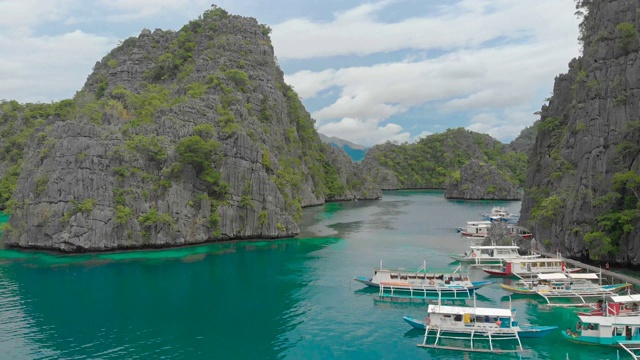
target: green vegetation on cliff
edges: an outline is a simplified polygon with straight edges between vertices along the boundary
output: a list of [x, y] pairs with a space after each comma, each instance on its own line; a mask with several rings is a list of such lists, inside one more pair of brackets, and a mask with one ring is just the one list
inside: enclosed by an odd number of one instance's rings
[[389, 143], [375, 146], [368, 151], [367, 156], [375, 160], [379, 165], [392, 171], [397, 178], [399, 188], [444, 188], [447, 180], [472, 159], [495, 165], [508, 180], [518, 186], [522, 186], [525, 174], [527, 157], [524, 153], [511, 151], [505, 145], [485, 134], [476, 133], [462, 128], [448, 130], [442, 133], [430, 135], [413, 144], [396, 145]]

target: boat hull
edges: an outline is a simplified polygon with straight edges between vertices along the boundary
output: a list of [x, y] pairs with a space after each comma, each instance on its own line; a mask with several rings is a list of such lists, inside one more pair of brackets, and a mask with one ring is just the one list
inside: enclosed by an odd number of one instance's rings
[[409, 283], [397, 282], [387, 282], [380, 284], [374, 283], [371, 278], [369, 278], [362, 276], [355, 276], [354, 280], [370, 287], [380, 288], [381, 284], [384, 292], [405, 293], [426, 294], [437, 296], [440, 294], [453, 294], [468, 293], [470, 296], [476, 290], [493, 283], [492, 281], [487, 280], [471, 282], [471, 286], [464, 286], [454, 285], [450, 286], [446, 285], [438, 286], [413, 286]]
[[515, 294], [530, 295], [535, 295], [536, 293], [535, 291], [528, 289], [520, 287], [516, 287], [504, 284], [499, 284], [499, 286], [503, 289], [507, 291]]

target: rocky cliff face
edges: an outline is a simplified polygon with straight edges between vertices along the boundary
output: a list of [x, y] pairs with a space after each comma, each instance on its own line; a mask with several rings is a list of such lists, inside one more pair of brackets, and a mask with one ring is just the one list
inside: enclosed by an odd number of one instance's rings
[[445, 193], [445, 198], [452, 199], [461, 199], [478, 200], [482, 199], [489, 200], [520, 200], [522, 196], [519, 190], [503, 176], [495, 166], [473, 159], [452, 175], [448, 183]]
[[225, 239], [287, 237], [297, 233], [301, 207], [320, 204], [326, 201], [380, 198], [380, 191], [345, 154], [321, 142], [314, 128], [314, 123], [291, 87], [284, 83], [283, 74], [275, 62], [268, 27], [258, 24], [255, 19], [229, 15], [225, 10], [215, 7], [177, 31], [145, 30], [136, 38], [129, 38], [96, 64], [84, 87], [73, 100], [67, 100], [39, 126], [26, 149], [11, 208], [10, 228], [5, 235], [5, 243], [11, 246], [49, 249], [72, 252], [183, 245]]
[[580, 28], [584, 49], [582, 57], [570, 61], [568, 73], [560, 75], [556, 78], [552, 97], [547, 105], [543, 106], [539, 123], [537, 140], [530, 158], [520, 220], [532, 229], [539, 244], [551, 250], [558, 248], [567, 256], [586, 257], [596, 260], [612, 260], [625, 264], [640, 265], [640, 235], [638, 203], [638, 193], [640, 181], [640, 59], [637, 28], [640, 24], [640, 0], [578, 1], [579, 10], [587, 13]]

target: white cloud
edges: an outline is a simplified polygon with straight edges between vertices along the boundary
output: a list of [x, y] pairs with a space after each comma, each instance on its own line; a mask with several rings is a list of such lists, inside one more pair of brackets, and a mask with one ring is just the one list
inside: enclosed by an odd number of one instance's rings
[[209, 1], [201, 0], [102, 0], [101, 3], [107, 8], [117, 12], [108, 16], [108, 20], [119, 22], [151, 17], [160, 14], [165, 14], [173, 12], [178, 12], [183, 13], [190, 12], [193, 8], [200, 9], [205, 8]]
[[339, 121], [326, 124], [319, 127], [318, 131], [323, 134], [330, 137], [333, 136], [347, 140], [365, 146], [370, 146], [387, 141], [402, 143], [410, 141], [410, 133], [402, 131], [402, 127], [396, 124], [387, 124], [384, 126], [378, 126], [378, 120], [367, 120], [348, 118], [344, 118]]
[[305, 18], [294, 19], [272, 26], [273, 32], [272, 36], [277, 55], [281, 59], [303, 59], [344, 55], [365, 55], [407, 49], [447, 49], [479, 47], [484, 43], [497, 38], [510, 39], [519, 39], [526, 37], [552, 39], [561, 34], [576, 32], [574, 23], [565, 21], [554, 21], [549, 14], [556, 16], [564, 14], [568, 17], [572, 17], [575, 10], [573, 3], [568, 1], [542, 0], [533, 2], [526, 0], [471, 0], [445, 6], [438, 16], [428, 15], [418, 16], [391, 23], [376, 21], [375, 13], [393, 5], [390, 1], [379, 2], [374, 4], [365, 4], [341, 14], [337, 13], [332, 22], [314, 22]]
[[42, 23], [60, 20], [67, 16], [69, 10], [73, 2], [72, 0], [49, 0], [45, 1], [37, 0], [4, 0], [0, 2], [0, 28], [22, 28], [30, 29], [35, 26]]
[[466, 128], [469, 130], [488, 134], [497, 139], [503, 141], [509, 141], [519, 135], [522, 129], [532, 125], [536, 118], [536, 116], [529, 112], [525, 111], [510, 111], [506, 113], [499, 114], [495, 113], [482, 113], [475, 116], [471, 119], [471, 124]]
[[[468, 128], [494, 135], [503, 140], [516, 135], [535, 120], [529, 107], [539, 108], [540, 104], [534, 104], [536, 94], [551, 88], [555, 75], [566, 71], [568, 62], [578, 54], [577, 29], [573, 3], [552, 0], [530, 1], [495, 0], [467, 0], [454, 5], [445, 5], [437, 15], [415, 17], [392, 23], [384, 23], [375, 19], [375, 12], [393, 4], [386, 2], [364, 5], [342, 14], [336, 14], [333, 21], [324, 23], [301, 19], [295, 19], [273, 26], [275, 47], [278, 58], [302, 59], [335, 56], [376, 54], [399, 50], [409, 51], [404, 61], [317, 71], [304, 70], [286, 77], [303, 99], [311, 99], [331, 88], [339, 93], [337, 100], [313, 112], [313, 116], [323, 128], [331, 128], [332, 122], [338, 122], [340, 128], [355, 124], [364, 125], [369, 133], [375, 129], [381, 134], [375, 138], [392, 137], [403, 132], [400, 128], [384, 132], [377, 125], [390, 117], [400, 115], [412, 107], [429, 104], [439, 112], [468, 112], [475, 116]], [[517, 117], [524, 122], [490, 125], [481, 121], [486, 114], [505, 114], [510, 112], [527, 115]], [[441, 55], [424, 59], [424, 55], [434, 51]], [[356, 142], [355, 134], [349, 133], [349, 140]], [[499, 116], [495, 121], [504, 121], [509, 117]]]
[[18, 38], [11, 36], [0, 35], [0, 48], [13, 50], [0, 57], [0, 99], [19, 99], [26, 102], [47, 102], [53, 100], [58, 100], [69, 97], [82, 87], [94, 63], [107, 53], [116, 44], [116, 39], [97, 36], [78, 31], [55, 36], [31, 37], [27, 36]]

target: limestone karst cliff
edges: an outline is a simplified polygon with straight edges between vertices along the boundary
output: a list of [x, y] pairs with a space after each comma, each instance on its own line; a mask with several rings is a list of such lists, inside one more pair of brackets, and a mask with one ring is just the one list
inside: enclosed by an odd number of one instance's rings
[[[520, 186], [524, 181], [526, 158], [526, 140], [520, 146], [524, 151], [515, 150], [486, 134], [481, 134], [459, 128], [448, 130], [442, 133], [427, 136], [412, 144], [393, 144], [389, 142], [375, 146], [368, 150], [362, 164], [373, 179], [382, 189], [399, 189], [422, 188], [442, 189], [446, 188], [452, 176], [460, 172], [460, 169], [472, 160], [475, 160], [494, 165], [504, 178], [515, 186]], [[460, 186], [466, 185], [461, 182]]]
[[582, 56], [569, 62], [569, 73], [559, 75], [555, 80], [553, 94], [548, 104], [543, 106], [539, 123], [537, 140], [530, 156], [521, 213], [521, 222], [533, 230], [538, 243], [554, 251], [558, 249], [568, 256], [611, 261], [629, 265], [640, 265], [640, 217], [638, 195], [640, 188], [640, 60], [638, 33], [640, 22], [640, 1], [618, 0], [601, 1], [577, 1], [578, 12], [586, 14], [581, 24]]
[[127, 39], [95, 65], [83, 88], [74, 98], [55, 105], [40, 120], [25, 146], [14, 191], [6, 206], [12, 214], [4, 242], [10, 246], [74, 252], [146, 247], [175, 246], [227, 239], [288, 237], [297, 234], [301, 208], [333, 200], [378, 199], [382, 194], [345, 153], [321, 142], [310, 116], [291, 87], [284, 82], [282, 72], [275, 61], [268, 28], [254, 19], [231, 15], [219, 7], [214, 7], [178, 31], [143, 30], [139, 36]]
[[473, 159], [459, 169], [449, 179], [445, 193], [445, 198], [451, 199], [486, 200], [520, 200], [523, 196], [516, 186], [508, 181], [494, 165], [489, 164]]

